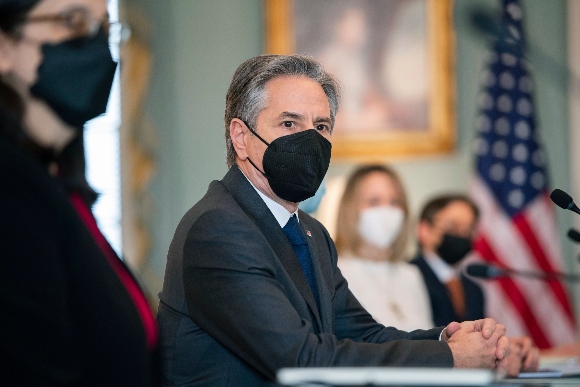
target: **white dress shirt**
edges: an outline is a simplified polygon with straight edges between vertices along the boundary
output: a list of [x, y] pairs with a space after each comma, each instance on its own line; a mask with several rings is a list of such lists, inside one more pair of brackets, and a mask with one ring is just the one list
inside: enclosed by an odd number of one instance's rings
[[260, 196], [275, 218], [280, 225], [282, 229], [293, 215], [296, 215], [298, 222], [300, 221], [298, 215], [298, 209], [294, 212], [290, 212], [279, 203], [275, 201], [267, 196], [254, 186], [252, 182], [244, 175], [248, 181]]
[[434, 327], [427, 290], [422, 277], [417, 267], [406, 262], [371, 261], [350, 255], [339, 257], [338, 265], [347, 281], [349, 288], [361, 304], [373, 317], [376, 321], [386, 326], [391, 326], [408, 331], [416, 329], [428, 329]]
[[458, 277], [458, 271], [453, 267], [446, 262], [435, 253], [425, 253], [424, 256], [426, 262], [433, 271], [440, 282], [444, 284], [453, 279]]

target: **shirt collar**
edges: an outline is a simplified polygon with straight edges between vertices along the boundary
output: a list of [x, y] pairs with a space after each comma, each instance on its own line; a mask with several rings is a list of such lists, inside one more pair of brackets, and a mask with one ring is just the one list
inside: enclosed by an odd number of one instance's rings
[[292, 213], [291, 213], [280, 204], [270, 198], [260, 191], [240, 169], [248, 181], [260, 196], [275, 218], [279, 224], [282, 229], [293, 215], [296, 215], [297, 220], [299, 221], [298, 210]]
[[435, 253], [425, 253], [424, 256], [427, 263], [433, 271], [441, 283], [445, 283], [458, 276], [456, 270]]

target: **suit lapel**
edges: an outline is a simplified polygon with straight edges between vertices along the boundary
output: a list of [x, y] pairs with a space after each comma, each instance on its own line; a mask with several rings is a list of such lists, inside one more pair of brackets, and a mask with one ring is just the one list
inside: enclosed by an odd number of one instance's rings
[[457, 320], [451, 299], [449, 293], [447, 286], [441, 282], [435, 273], [426, 261], [424, 257], [420, 257], [421, 264], [424, 268], [429, 278], [425, 281], [430, 281], [434, 289], [433, 290], [434, 293], [440, 295], [438, 302], [440, 303], [439, 307], [441, 310], [445, 310], [449, 311], [448, 313], [452, 315], [450, 320]]
[[303, 270], [297, 258], [291, 245], [279, 224], [267, 206], [237, 166], [232, 166], [222, 181], [230, 193], [243, 210], [255, 223], [272, 248], [310, 309], [320, 330], [322, 329], [322, 325], [319, 312], [311, 290]]

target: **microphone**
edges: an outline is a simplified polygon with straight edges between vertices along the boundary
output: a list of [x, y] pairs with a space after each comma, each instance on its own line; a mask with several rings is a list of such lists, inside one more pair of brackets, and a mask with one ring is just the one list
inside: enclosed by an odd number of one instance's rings
[[554, 189], [550, 195], [551, 200], [558, 206], [563, 209], [570, 210], [580, 215], [580, 210], [575, 204], [571, 196], [565, 192], [559, 189]]
[[508, 28], [507, 28], [500, 15], [495, 15], [483, 9], [473, 9], [469, 14], [470, 21], [473, 26], [482, 33], [487, 34], [498, 39], [507, 38], [513, 38], [513, 37]]
[[555, 280], [562, 280], [574, 282], [580, 281], [580, 275], [555, 272], [544, 272], [522, 271], [506, 268], [502, 268], [492, 265], [474, 263], [466, 266], [466, 273], [473, 277], [487, 279], [491, 279], [507, 277], [521, 277], [548, 281]]
[[509, 29], [506, 23], [502, 18], [501, 15], [494, 14], [489, 11], [479, 8], [470, 10], [469, 14], [469, 18], [472, 26], [481, 33], [487, 35], [495, 40], [497, 44], [499, 44], [503, 50], [519, 55], [523, 54], [522, 46], [518, 44], [518, 42], [513, 34]]
[[567, 234], [568, 238], [575, 242], [576, 243], [580, 243], [580, 232], [579, 232], [573, 228], [569, 229]]
[[489, 13], [481, 9], [475, 9], [470, 12], [469, 17], [472, 25], [477, 28], [481, 32], [486, 33], [492, 36], [497, 37], [502, 37], [505, 32], [501, 25], [498, 21], [499, 18], [497, 16], [493, 16]]
[[466, 273], [474, 277], [481, 278], [485, 278], [485, 279], [502, 277], [507, 275], [505, 271], [495, 266], [483, 264], [474, 263], [467, 266], [466, 269]]

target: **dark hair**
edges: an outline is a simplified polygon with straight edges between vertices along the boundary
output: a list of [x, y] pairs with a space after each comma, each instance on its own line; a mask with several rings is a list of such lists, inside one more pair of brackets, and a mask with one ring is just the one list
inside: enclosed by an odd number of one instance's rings
[[0, 30], [4, 33], [10, 35], [17, 35], [25, 19], [26, 14], [41, 0], [0, 0]]
[[338, 83], [331, 75], [327, 73], [319, 62], [312, 57], [300, 55], [262, 55], [247, 60], [238, 67], [233, 77], [226, 96], [225, 121], [225, 135], [227, 151], [226, 161], [229, 168], [234, 164], [236, 155], [230, 135], [229, 128], [232, 119], [238, 118], [243, 120], [256, 129], [256, 121], [259, 114], [266, 106], [265, 86], [268, 81], [277, 77], [288, 76], [302, 76], [309, 77], [320, 85], [326, 94], [330, 107], [331, 126], [334, 126], [334, 121], [340, 102], [340, 88]]
[[[67, 145], [58, 156], [52, 149], [40, 146], [29, 137], [24, 130], [22, 124], [24, 113], [24, 102], [18, 93], [11, 87], [0, 80], [0, 136], [18, 147], [23, 149], [45, 165], [53, 162], [57, 164], [59, 170], [58, 175], [67, 189], [78, 191], [87, 203], [91, 205], [97, 200], [97, 193], [89, 186], [85, 176], [85, 162], [83, 138], [82, 132]], [[27, 14], [40, 0], [0, 0], [0, 32], [12, 39], [17, 40], [21, 37], [20, 33]]]
[[[24, 112], [24, 104], [22, 99], [18, 93], [10, 86], [0, 80], [0, 134], [9, 141], [31, 153], [43, 162], [48, 162], [54, 159], [53, 152], [40, 146], [34, 142], [27, 136], [22, 127], [22, 123]], [[25, 19], [26, 15], [40, 0], [0, 0], [0, 32], [12, 39], [18, 40], [20, 37], [21, 28]]]
[[86, 179], [86, 167], [84, 143], [84, 132], [79, 130], [79, 133], [63, 150], [58, 156], [56, 160], [58, 164], [59, 168], [58, 174], [64, 185], [67, 190], [76, 192], [80, 194], [89, 206], [93, 205], [97, 201], [98, 195], [91, 187]]
[[474, 201], [467, 196], [463, 194], [445, 194], [433, 198], [426, 203], [423, 208], [420, 214], [420, 221], [425, 221], [432, 224], [435, 216], [442, 210], [450, 204], [454, 202], [462, 202], [468, 205], [472, 209], [475, 219], [475, 220], [479, 220], [480, 212]]
[[[16, 39], [20, 38], [20, 31], [26, 15], [40, 0], [0, 0], [0, 32], [11, 38]], [[10, 87], [0, 80], [0, 106], [7, 117], [1, 117], [11, 121], [15, 119], [21, 121], [24, 109], [22, 100], [18, 94]], [[9, 131], [8, 135], [12, 138], [21, 137], [21, 133], [14, 133], [16, 130], [12, 123], [3, 131]]]

